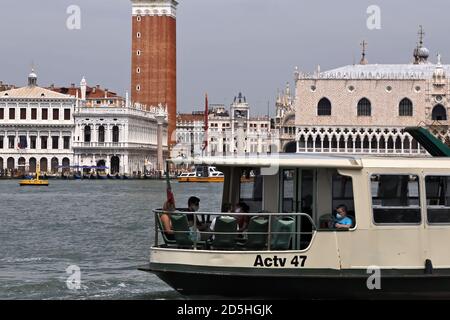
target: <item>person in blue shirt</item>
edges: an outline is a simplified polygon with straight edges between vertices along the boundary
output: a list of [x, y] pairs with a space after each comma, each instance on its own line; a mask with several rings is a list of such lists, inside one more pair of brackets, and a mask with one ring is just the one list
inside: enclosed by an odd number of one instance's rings
[[350, 229], [353, 223], [352, 219], [351, 218], [347, 216], [347, 209], [346, 205], [341, 204], [343, 205], [339, 205], [336, 209], [336, 215], [333, 222], [333, 227], [337, 229]]

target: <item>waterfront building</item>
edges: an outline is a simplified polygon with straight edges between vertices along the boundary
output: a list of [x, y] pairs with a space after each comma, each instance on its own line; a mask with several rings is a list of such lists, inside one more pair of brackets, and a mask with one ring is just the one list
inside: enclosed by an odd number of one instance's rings
[[278, 136], [276, 132], [271, 130], [271, 119], [267, 116], [250, 117], [250, 106], [245, 97], [240, 93], [235, 98], [228, 111], [224, 105], [217, 105], [211, 104], [208, 116], [208, 125], [207, 134], [205, 137], [205, 117], [204, 112], [195, 112], [191, 114], [179, 114], [177, 118], [177, 144], [172, 156], [200, 156], [204, 155], [217, 156], [222, 156], [238, 154], [252, 154], [273, 152], [277, 152], [278, 148]]
[[131, 100], [145, 107], [156, 106], [160, 104], [167, 106], [168, 114], [168, 142], [175, 142], [175, 134], [177, 109], [176, 92], [176, 13], [178, 2], [174, 0], [131, 0], [132, 4], [132, 59], [131, 82]]
[[294, 98], [291, 92], [289, 83], [287, 83], [284, 92], [279, 91], [277, 96], [275, 105], [276, 109], [276, 115], [274, 121], [274, 129], [279, 132], [280, 141], [279, 150], [286, 152], [296, 152], [296, 142], [295, 115], [295, 111]]
[[434, 64], [429, 61], [429, 50], [424, 46], [422, 29], [421, 29], [419, 42], [414, 51], [412, 64], [369, 64], [366, 55], [366, 42], [363, 43], [363, 53], [360, 63], [322, 72], [319, 67], [312, 75], [296, 71], [296, 82], [295, 115], [297, 151], [301, 153], [338, 153], [381, 154], [419, 156], [427, 153], [409, 134], [402, 129], [409, 126], [425, 125], [429, 127], [444, 140], [449, 140], [448, 126], [449, 122], [448, 114], [450, 106], [450, 65], [443, 65], [439, 54]]
[[[91, 171], [87, 167], [97, 167], [96, 172], [101, 171], [112, 174], [138, 175], [148, 173], [157, 170], [158, 156], [158, 118], [162, 113], [166, 118], [166, 110], [162, 106], [143, 109], [137, 105], [133, 106], [129, 103], [123, 103], [120, 107], [113, 104], [97, 105], [87, 104], [82, 100], [74, 113], [75, 123], [74, 144], [73, 148], [75, 163], [81, 167], [85, 167], [85, 172]], [[161, 123], [163, 137], [162, 141], [163, 157], [167, 157], [168, 150], [167, 145], [167, 119]], [[85, 94], [82, 89], [81, 96]]]
[[[27, 87], [0, 92], [0, 170], [8, 169], [8, 174], [23, 174], [29, 172], [34, 173], [38, 163], [42, 173], [53, 174], [82, 171], [89, 172], [134, 175], [155, 171], [158, 160], [158, 148], [162, 148], [163, 158], [167, 158], [167, 128], [166, 109], [162, 106], [143, 109], [138, 105], [132, 105], [129, 101], [108, 90], [103, 90], [100, 86], [88, 87], [84, 77], [78, 88], [73, 85], [67, 88], [52, 86], [48, 89], [37, 87], [37, 75], [33, 72], [29, 75]], [[163, 138], [160, 147], [158, 143], [158, 128]]]
[[2, 173], [17, 174], [28, 172], [35, 172], [38, 164], [42, 172], [55, 173], [61, 170], [61, 166], [69, 166], [73, 164], [72, 139], [74, 127], [74, 120], [73, 113], [77, 101], [75, 97], [58, 93], [38, 86], [36, 73], [32, 72], [28, 77], [28, 85], [22, 88], [7, 90], [0, 93], [0, 169]]

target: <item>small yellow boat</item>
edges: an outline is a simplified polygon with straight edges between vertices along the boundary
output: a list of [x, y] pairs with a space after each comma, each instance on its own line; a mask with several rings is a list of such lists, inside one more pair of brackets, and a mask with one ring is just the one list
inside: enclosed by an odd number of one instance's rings
[[38, 165], [36, 172], [36, 177], [35, 179], [31, 179], [21, 180], [19, 184], [21, 185], [19, 186], [49, 186], [49, 181], [47, 180], [42, 180], [39, 178], [40, 174], [39, 166]]

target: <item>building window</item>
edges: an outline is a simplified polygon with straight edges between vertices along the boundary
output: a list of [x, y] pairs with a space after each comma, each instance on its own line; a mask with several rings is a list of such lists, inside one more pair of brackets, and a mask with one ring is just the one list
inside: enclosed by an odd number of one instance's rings
[[434, 107], [432, 113], [432, 120], [443, 121], [447, 120], [447, 115], [446, 110], [443, 106], [439, 104]]
[[413, 116], [413, 105], [412, 101], [407, 98], [405, 98], [400, 102], [399, 107], [399, 116]]
[[22, 120], [26, 120], [26, 108], [20, 108], [20, 119]]
[[10, 120], [14, 120], [15, 118], [15, 110], [14, 108], [10, 108], [9, 111], [9, 118]]
[[4, 118], [4, 108], [0, 108], [0, 119], [3, 120]]
[[138, 67], [136, 70], [137, 73], [139, 74], [141, 71], [142, 70]]
[[142, 19], [141, 18], [141, 17], [142, 16], [137, 16], [136, 19], [139, 23]]
[[63, 148], [66, 149], [70, 149], [70, 137], [66, 136], [64, 137], [63, 138]]
[[98, 142], [100, 143], [104, 143], [105, 141], [105, 128], [104, 126], [100, 126], [98, 130]]
[[113, 129], [113, 141], [111, 142], [115, 143], [118, 143], [119, 141], [119, 128], [118, 126], [114, 126]]
[[59, 120], [59, 109], [53, 109], [53, 120]]
[[137, 54], [136, 52], [137, 56], [139, 56], [141, 55], [141, 51], [139, 50], [137, 50]]
[[141, 89], [140, 85], [137, 85], [136, 88], [137, 91], [140, 91]]
[[85, 126], [84, 131], [84, 142], [91, 142], [91, 127], [89, 126]]
[[391, 86], [387, 86], [386, 88], [386, 92], [391, 93], [393, 89], [392, 88]]
[[137, 38], [140, 39], [141, 37], [141, 33], [139, 32], [137, 32]]
[[30, 149], [36, 149], [37, 145], [37, 137], [35, 136], [30, 136]]
[[31, 119], [33, 120], [37, 120], [37, 110], [36, 108], [32, 108], [31, 111]]
[[46, 136], [42, 136], [40, 137], [41, 139], [41, 149], [48, 149], [48, 137]]
[[327, 98], [323, 98], [319, 101], [318, 106], [318, 116], [331, 116], [331, 102]]
[[378, 224], [419, 224], [421, 221], [421, 213], [419, 191], [419, 180], [418, 176], [412, 175], [373, 175], [371, 178], [372, 202], [374, 222]]
[[15, 136], [8, 136], [8, 148], [10, 149], [14, 149], [15, 147]]
[[27, 137], [25, 136], [19, 136], [19, 141], [18, 148], [21, 149], [26, 149], [28, 147], [27, 142]]
[[4, 137], [2, 136], [0, 136], [0, 149], [3, 149], [4, 147]]
[[53, 136], [52, 139], [52, 149], [58, 149], [59, 147], [59, 137], [57, 136]]
[[42, 110], [42, 114], [41, 116], [42, 120], [48, 120], [48, 110], [47, 108], [43, 108]]
[[426, 186], [427, 208], [427, 219], [429, 223], [433, 224], [446, 223], [450, 223], [450, 176], [427, 176], [425, 179]]
[[370, 101], [366, 98], [362, 98], [358, 103], [357, 108], [357, 115], [360, 116], [371, 116], [371, 105]]
[[64, 109], [64, 120], [71, 120], [71, 110], [69, 109]]

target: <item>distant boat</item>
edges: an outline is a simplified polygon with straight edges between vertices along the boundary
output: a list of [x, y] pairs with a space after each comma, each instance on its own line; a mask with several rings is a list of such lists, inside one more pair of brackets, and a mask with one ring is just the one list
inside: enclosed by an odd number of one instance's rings
[[21, 180], [19, 183], [20, 186], [49, 186], [49, 181], [47, 180], [41, 180], [40, 177], [40, 171], [39, 166], [37, 166], [36, 171], [36, 178]]
[[193, 171], [180, 174], [177, 178], [178, 182], [182, 183], [191, 182], [224, 182], [224, 174], [221, 172], [216, 170], [216, 167], [210, 166], [197, 166]]

